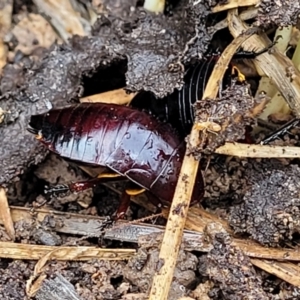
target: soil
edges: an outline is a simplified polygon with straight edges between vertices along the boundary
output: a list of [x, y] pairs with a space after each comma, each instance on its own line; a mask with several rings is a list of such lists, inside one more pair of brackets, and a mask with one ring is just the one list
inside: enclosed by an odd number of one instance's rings
[[[226, 5], [227, 1], [198, 1], [178, 0], [168, 1], [163, 14], [154, 14], [143, 9], [143, 0], [98, 1], [68, 1], [53, 13], [45, 2], [32, 1], [6, 1], [0, 11], [10, 10], [10, 19], [2, 21], [1, 46], [6, 54], [0, 81], [0, 184], [5, 190], [11, 210], [15, 207], [27, 209], [33, 216], [14, 220], [14, 244], [57, 246], [90, 246], [114, 249], [135, 249], [137, 253], [127, 260], [103, 260], [94, 258], [86, 261], [61, 261], [48, 259], [42, 269], [34, 259], [0, 258], [0, 296], [4, 299], [147, 299], [153, 276], [163, 263], [159, 258], [162, 232], [149, 235], [147, 243], [142, 240], [105, 238], [100, 227], [98, 234], [88, 232], [84, 235], [61, 229], [72, 213], [85, 217], [111, 217], [115, 213], [124, 186], [123, 182], [108, 183], [80, 193], [57, 198], [44, 193], [45, 187], [85, 180], [98, 173], [94, 168], [88, 169], [49, 153], [26, 129], [30, 116], [46, 112], [50, 109], [77, 103], [82, 97], [122, 88], [129, 93], [137, 93], [133, 107], [145, 110], [163, 122], [169, 122], [175, 127], [174, 131], [184, 140], [195, 119], [201, 130], [201, 144], [187, 149], [201, 162], [205, 181], [205, 194], [198, 206], [226, 221], [231, 227], [230, 233], [219, 224], [207, 223], [201, 233], [209, 246], [192, 250], [183, 241], [179, 254], [168, 299], [179, 299], [188, 296], [195, 299], [300, 299], [300, 288], [256, 266], [248, 255], [234, 243], [236, 237], [268, 247], [294, 249], [298, 247], [300, 229], [299, 224], [300, 202], [298, 187], [300, 174], [299, 159], [239, 158], [215, 154], [217, 148], [227, 142], [258, 143], [293, 117], [292, 113], [271, 115], [264, 127], [257, 131], [258, 117], [267, 95], [252, 96], [259, 85], [260, 78], [256, 72], [244, 82], [237, 79], [234, 74], [225, 74], [218, 98], [192, 101], [200, 99], [210, 74], [207, 62], [215, 65], [219, 57], [212, 54], [231, 43], [232, 38], [227, 28], [216, 32], [214, 25], [227, 17], [223, 12], [211, 14], [216, 5]], [[261, 0], [256, 16], [246, 21], [267, 32], [272, 40], [277, 27], [291, 25], [297, 29], [300, 6], [297, 1], [271, 1]], [[299, 129], [294, 127], [275, 138], [270, 145], [299, 146]], [[130, 221], [150, 216], [160, 210], [146, 203], [148, 210], [132, 202], [126, 216]], [[61, 17], [60, 12], [76, 16], [78, 22], [70, 27], [71, 33], [57, 20], [67, 18]], [[12, 238], [6, 226], [0, 225], [0, 242], [11, 242]], [[145, 221], [152, 226], [165, 225], [165, 219], [152, 217]], [[48, 211], [42, 220], [35, 215], [40, 208]], [[183, 109], [187, 116], [192, 108], [196, 115], [179, 119]], [[61, 223], [53, 215], [52, 211], [61, 212]], [[203, 83], [200, 95], [195, 87]], [[189, 70], [197, 70], [192, 76]]]

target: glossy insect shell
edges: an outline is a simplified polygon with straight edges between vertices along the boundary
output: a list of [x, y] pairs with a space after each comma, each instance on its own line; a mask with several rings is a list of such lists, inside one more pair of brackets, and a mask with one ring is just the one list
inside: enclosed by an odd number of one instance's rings
[[[86, 103], [61, 109], [52, 110], [45, 114], [32, 116], [29, 125], [29, 131], [37, 134], [40, 141], [48, 147], [48, 149], [66, 158], [87, 164], [105, 166], [126, 177], [140, 186], [148, 190], [157, 197], [166, 201], [172, 201], [182, 162], [185, 151], [185, 143], [175, 132], [169, 124], [161, 122], [152, 116], [145, 113], [129, 107], [110, 104], [99, 103], [95, 104]], [[193, 193], [192, 201], [199, 201], [203, 195], [203, 178], [200, 170]]]

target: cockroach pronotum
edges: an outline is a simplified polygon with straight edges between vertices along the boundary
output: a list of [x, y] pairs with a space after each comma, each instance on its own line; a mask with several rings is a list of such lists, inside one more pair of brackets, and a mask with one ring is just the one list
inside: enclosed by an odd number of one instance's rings
[[[185, 142], [178, 135], [171, 126], [146, 113], [130, 107], [100, 103], [85, 103], [60, 109], [53, 109], [46, 113], [32, 116], [28, 128], [29, 132], [35, 134], [37, 139], [45, 145], [48, 149], [64, 158], [95, 166], [105, 166], [119, 175], [129, 179], [141, 188], [133, 193], [129, 188], [124, 194], [122, 207], [129, 202], [129, 195], [136, 194], [140, 192], [147, 191], [153, 198], [171, 202], [173, 197], [186, 147]], [[89, 181], [76, 183], [60, 186], [57, 191], [69, 191], [77, 192], [94, 186], [107, 176], [99, 178], [94, 178]], [[192, 196], [192, 202], [200, 201], [204, 192], [204, 185], [201, 171], [199, 171]], [[124, 213], [124, 209], [119, 208], [117, 217]]]

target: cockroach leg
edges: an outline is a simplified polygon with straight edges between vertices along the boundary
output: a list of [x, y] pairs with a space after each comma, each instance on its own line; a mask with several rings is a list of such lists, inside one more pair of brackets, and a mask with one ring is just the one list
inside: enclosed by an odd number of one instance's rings
[[123, 177], [123, 176], [117, 173], [102, 173], [97, 176], [98, 179], [102, 179], [105, 178], [106, 180], [110, 179], [115, 180], [120, 178]]
[[130, 195], [126, 192], [128, 191], [124, 191], [121, 196], [121, 200], [117, 210], [114, 218], [115, 220], [124, 219], [126, 212], [130, 204]]
[[53, 185], [47, 186], [47, 184], [44, 188], [44, 195], [46, 196], [50, 196], [50, 198], [55, 197], [64, 197], [70, 194], [71, 192], [68, 184], [56, 184], [58, 185]]
[[90, 188], [93, 188], [102, 183], [121, 179], [123, 178], [121, 175], [113, 173], [101, 173], [98, 177], [88, 180], [75, 182], [71, 183], [54, 185], [50, 186], [45, 186], [44, 193], [53, 197], [64, 197], [70, 194], [71, 193], [78, 193], [86, 190]]

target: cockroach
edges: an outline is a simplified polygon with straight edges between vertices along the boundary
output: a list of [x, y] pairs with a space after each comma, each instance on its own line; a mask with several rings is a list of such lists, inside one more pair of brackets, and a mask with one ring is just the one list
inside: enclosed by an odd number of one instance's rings
[[[129, 201], [129, 195], [137, 194], [146, 190], [151, 198], [171, 202], [173, 197], [186, 148], [186, 144], [169, 124], [163, 122], [145, 112], [130, 107], [111, 104], [97, 103], [84, 103], [60, 109], [53, 109], [46, 113], [32, 116], [29, 123], [28, 131], [36, 135], [36, 138], [50, 150], [64, 158], [93, 166], [105, 166], [119, 176], [125, 177], [139, 186], [139, 190], [126, 189], [121, 206], [118, 211], [118, 218], [124, 213], [124, 208]], [[88, 181], [59, 186], [54, 192], [64, 192], [68, 190], [76, 192], [92, 187], [106, 179], [111, 178], [111, 174], [95, 178]], [[201, 171], [199, 170], [192, 196], [192, 202], [200, 201], [204, 192], [204, 184]]]
[[[176, 90], [170, 95], [161, 99], [156, 98], [154, 95], [148, 92], [142, 92], [136, 95], [131, 102], [131, 106], [136, 108], [143, 109], [162, 119], [170, 123], [183, 137], [189, 134], [193, 125], [195, 116], [194, 111], [194, 104], [197, 100], [201, 100], [208, 80], [219, 57], [218, 55], [211, 55], [188, 68], [184, 77], [184, 85], [181, 90]], [[231, 84], [233, 77], [237, 77], [239, 81], [244, 81], [245, 79], [244, 75], [240, 72], [233, 61], [227, 69], [219, 88], [220, 93], [225, 88]], [[252, 59], [261, 54], [269, 50], [274, 44], [256, 53], [240, 51], [234, 55], [234, 59]]]

